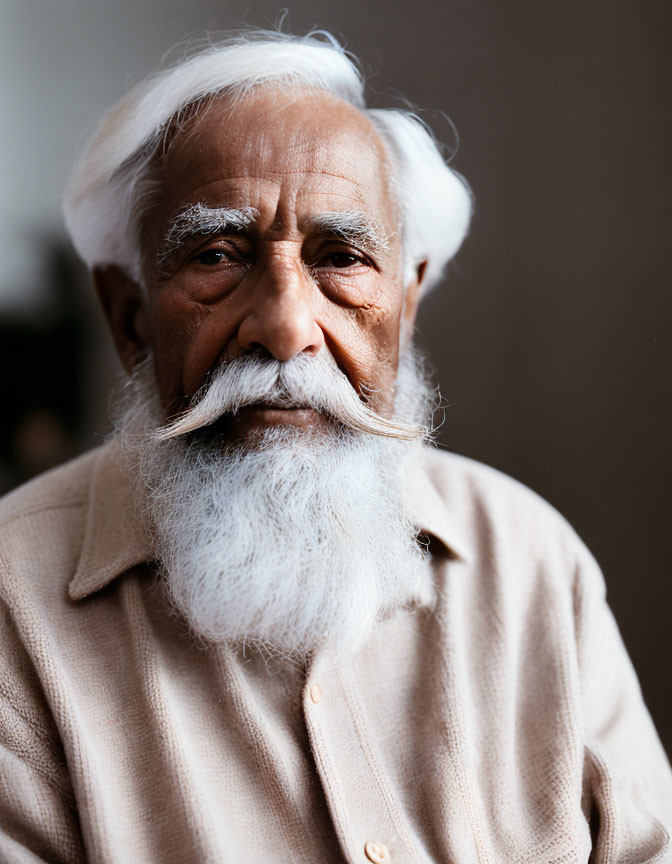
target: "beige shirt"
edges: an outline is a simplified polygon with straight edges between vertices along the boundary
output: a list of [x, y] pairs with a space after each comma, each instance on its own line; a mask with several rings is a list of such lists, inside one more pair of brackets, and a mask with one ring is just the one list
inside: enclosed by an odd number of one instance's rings
[[377, 625], [367, 645], [350, 661], [338, 664], [326, 649], [305, 668], [293, 662], [238, 653], [225, 645], [197, 646], [180, 620], [170, 614], [150, 564], [150, 548], [137, 526], [129, 484], [110, 444], [13, 492], [0, 505], [0, 658], [0, 862], [139, 864], [414, 862], [504, 864], [671, 861], [672, 774], [640, 695], [639, 686], [605, 601], [603, 578], [589, 553], [561, 517], [530, 491], [489, 468], [431, 449], [409, 483], [409, 496], [418, 527], [431, 537], [431, 574], [436, 590], [431, 607], [407, 607]]

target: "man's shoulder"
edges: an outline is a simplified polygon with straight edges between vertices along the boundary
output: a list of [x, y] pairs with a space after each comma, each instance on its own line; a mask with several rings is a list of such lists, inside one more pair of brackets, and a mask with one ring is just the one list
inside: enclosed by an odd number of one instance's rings
[[89, 492], [93, 473], [100, 457], [109, 445], [103, 445], [34, 478], [6, 495], [0, 501], [0, 594], [12, 585], [29, 579], [35, 588], [43, 579], [67, 582], [74, 571], [82, 546], [89, 503]]
[[553, 544], [574, 555], [584, 548], [582, 542], [566, 518], [539, 494], [521, 482], [491, 466], [441, 448], [427, 448], [424, 457], [424, 472], [445, 507], [446, 517], [452, 521], [454, 528], [468, 548], [496, 548], [500, 554], [512, 549], [525, 550], [527, 555], [546, 555]]
[[113, 440], [31, 481], [0, 500], [0, 596], [10, 608], [27, 603], [36, 607], [55, 602], [55, 598], [77, 600], [104, 586], [125, 570], [146, 560], [149, 548], [138, 526], [131, 488], [132, 482], [116, 441]]
[[0, 596], [9, 609], [27, 604], [33, 609], [46, 602], [52, 603], [54, 597], [67, 597], [67, 587], [78, 567], [86, 535], [91, 505], [91, 491], [93, 479], [100, 466], [113, 457], [109, 444], [104, 444], [27, 482], [0, 499]]
[[425, 448], [423, 455], [424, 467], [432, 483], [442, 497], [456, 501], [462, 499], [463, 503], [476, 500], [481, 504], [488, 503], [490, 507], [497, 507], [500, 503], [506, 505], [515, 504], [528, 510], [538, 510], [553, 518], [564, 518], [542, 496], [520, 481], [498, 469], [469, 457], [438, 447]]
[[10, 530], [16, 521], [29, 521], [32, 517], [39, 518], [41, 514], [69, 508], [83, 507], [87, 504], [91, 475], [95, 464], [105, 444], [32, 479], [0, 498], [0, 534]]

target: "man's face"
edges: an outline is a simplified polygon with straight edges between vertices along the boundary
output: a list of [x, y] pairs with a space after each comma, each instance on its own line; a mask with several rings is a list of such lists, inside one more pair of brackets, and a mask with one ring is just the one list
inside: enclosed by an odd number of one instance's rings
[[[352, 106], [329, 96], [290, 91], [275, 93], [255, 91], [237, 104], [222, 98], [190, 120], [174, 137], [159, 167], [160, 203], [149, 211], [143, 230], [147, 297], [140, 330], [153, 351], [161, 400], [167, 415], [183, 407], [217, 365], [259, 348], [281, 362], [303, 353], [330, 352], [358, 394], [375, 391], [370, 403], [377, 412], [390, 415], [398, 359], [400, 326], [412, 326], [416, 295], [414, 285], [404, 298], [398, 212], [389, 187], [387, 159], [380, 140], [369, 120]], [[237, 419], [242, 432], [276, 423], [310, 426], [323, 422], [313, 410], [247, 407]], [[246, 213], [246, 222], [219, 230], [199, 228], [197, 215], [223, 209]]]
[[[155, 550], [171, 600], [197, 635], [262, 643], [286, 652], [312, 650], [327, 639], [342, 647], [360, 645], [383, 610], [426, 590], [427, 574], [404, 498], [404, 468], [415, 455], [426, 420], [427, 393], [407, 351], [397, 380], [401, 328], [410, 335], [418, 281], [403, 290], [398, 214], [389, 186], [387, 163], [381, 142], [366, 117], [339, 100], [294, 91], [274, 96], [258, 92], [236, 105], [221, 99], [186, 123], [174, 135], [156, 170], [160, 202], [149, 210], [144, 226], [145, 294], [119, 271], [97, 272], [98, 286], [128, 369], [142, 347], [151, 346], [154, 364], [137, 364], [120, 425], [122, 442], [154, 528]], [[210, 385], [189, 412], [167, 425], [149, 396], [157, 379], [164, 414], [173, 416], [206, 381]], [[397, 416], [392, 416], [395, 383], [399, 386]]]

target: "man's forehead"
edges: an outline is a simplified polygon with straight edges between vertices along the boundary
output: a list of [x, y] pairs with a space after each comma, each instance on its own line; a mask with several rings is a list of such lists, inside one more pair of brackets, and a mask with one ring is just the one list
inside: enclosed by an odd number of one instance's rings
[[277, 187], [298, 202], [315, 198], [314, 205], [348, 209], [355, 205], [382, 218], [391, 216], [392, 206], [388, 188], [387, 161], [382, 143], [369, 119], [354, 107], [329, 95], [287, 91], [273, 92], [260, 91], [234, 103], [225, 98], [217, 100], [174, 135], [162, 163], [163, 197], [169, 211], [194, 201], [223, 195], [225, 199], [209, 202], [233, 206], [258, 202], [245, 200], [248, 196], [262, 195], [271, 187]]

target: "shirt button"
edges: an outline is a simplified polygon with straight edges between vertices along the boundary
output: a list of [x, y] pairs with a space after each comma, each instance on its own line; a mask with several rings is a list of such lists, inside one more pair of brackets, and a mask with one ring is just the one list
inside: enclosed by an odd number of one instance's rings
[[310, 696], [312, 701], [317, 704], [321, 701], [322, 697], [322, 691], [320, 686], [318, 683], [314, 683], [310, 689]]
[[367, 859], [375, 864], [388, 864], [392, 859], [388, 848], [383, 843], [371, 841], [367, 841], [364, 848]]

